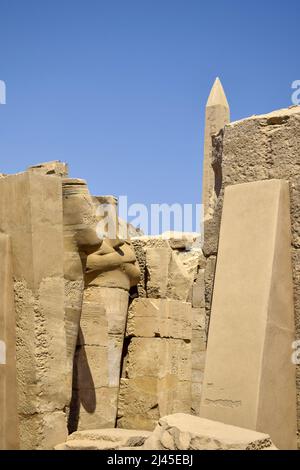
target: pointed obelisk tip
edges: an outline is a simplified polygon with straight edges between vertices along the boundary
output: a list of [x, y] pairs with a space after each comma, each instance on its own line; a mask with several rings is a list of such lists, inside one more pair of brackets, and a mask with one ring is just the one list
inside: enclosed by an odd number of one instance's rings
[[225, 107], [229, 108], [229, 106], [223, 87], [219, 77], [217, 77], [213, 85], [209, 96], [207, 102], [206, 107], [220, 105], [225, 106]]

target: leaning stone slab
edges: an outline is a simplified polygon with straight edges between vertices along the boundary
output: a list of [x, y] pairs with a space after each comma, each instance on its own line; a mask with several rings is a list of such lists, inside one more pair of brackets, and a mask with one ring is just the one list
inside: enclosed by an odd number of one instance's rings
[[143, 448], [145, 450], [277, 450], [268, 435], [210, 420], [181, 413], [179, 413], [161, 418], [152, 434], [145, 442]]
[[282, 180], [267, 180], [227, 187], [225, 193], [211, 315], [200, 416], [267, 433], [279, 449], [292, 449], [296, 447], [296, 393], [295, 368], [291, 361], [292, 343], [294, 339], [294, 317], [292, 271], [291, 266], [291, 239], [289, 193], [289, 184]]

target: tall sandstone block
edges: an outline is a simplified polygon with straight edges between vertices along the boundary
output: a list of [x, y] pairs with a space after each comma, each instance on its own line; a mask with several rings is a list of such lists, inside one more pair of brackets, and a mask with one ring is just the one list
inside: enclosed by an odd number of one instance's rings
[[289, 186], [287, 182], [280, 180], [269, 180], [227, 187], [225, 192], [216, 271], [201, 408], [201, 416], [242, 427], [268, 433], [276, 445], [281, 449], [292, 449], [296, 447], [296, 400], [295, 367], [292, 362], [292, 343], [294, 339], [294, 315], [291, 255], [291, 240]]
[[19, 445], [19, 435], [17, 405], [16, 361], [16, 345], [15, 322], [15, 312], [13, 288], [12, 265], [12, 256], [10, 240], [10, 236], [0, 233], [0, 257], [1, 261], [0, 274], [0, 450], [7, 450], [18, 449]]
[[66, 437], [67, 432], [65, 410], [67, 403], [66, 360], [66, 344], [64, 318], [63, 228], [62, 213], [62, 195], [61, 178], [54, 176], [46, 176], [28, 172], [0, 178], [0, 230], [11, 237], [12, 255], [12, 270], [14, 281], [16, 320], [16, 339], [18, 410], [20, 425], [21, 449], [43, 449], [52, 447]]

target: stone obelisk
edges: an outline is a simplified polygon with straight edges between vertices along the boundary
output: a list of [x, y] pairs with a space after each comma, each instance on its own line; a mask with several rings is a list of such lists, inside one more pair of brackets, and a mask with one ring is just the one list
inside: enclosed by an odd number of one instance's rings
[[219, 78], [217, 77], [212, 88], [206, 104], [205, 123], [204, 150], [203, 175], [202, 203], [204, 206], [204, 220], [207, 220], [212, 217], [216, 198], [214, 187], [215, 187], [215, 178], [212, 166], [212, 136], [218, 134], [223, 127], [230, 122], [230, 111], [226, 96], [223, 87]]

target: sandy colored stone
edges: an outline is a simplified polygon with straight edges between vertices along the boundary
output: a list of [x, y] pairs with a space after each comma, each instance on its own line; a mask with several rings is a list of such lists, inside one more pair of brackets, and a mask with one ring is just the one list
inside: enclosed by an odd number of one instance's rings
[[138, 238], [132, 238], [131, 241], [133, 248], [135, 252], [136, 258], [140, 271], [140, 279], [136, 287], [137, 291], [139, 297], [146, 297], [146, 255], [145, 250], [144, 250], [142, 241]]
[[223, 423], [189, 415], [187, 414], [179, 413], [161, 418], [153, 432], [143, 445], [143, 450], [277, 450], [268, 435], [250, 430], [224, 424]]
[[204, 218], [208, 219], [212, 217], [218, 193], [218, 172], [219, 168], [212, 168], [212, 136], [220, 131], [224, 126], [230, 122], [230, 111], [223, 87], [219, 79], [217, 77], [212, 88], [206, 104], [205, 117], [204, 155], [203, 168], [202, 204], [204, 205]]
[[54, 175], [64, 177], [68, 177], [68, 165], [65, 163], [57, 160], [55, 161], [46, 162], [39, 164], [38, 164], [28, 167], [28, 171], [43, 175]]
[[191, 347], [190, 343], [183, 340], [159, 338], [132, 338], [128, 350], [128, 358], [126, 366], [126, 374], [128, 378], [135, 378], [141, 376], [152, 376], [161, 378], [168, 374], [177, 376], [181, 381], [189, 381], [191, 376]]
[[39, 450], [52, 450], [59, 442], [63, 442], [67, 437], [67, 431], [66, 433], [67, 425], [66, 414], [62, 411], [54, 411], [50, 413], [41, 413], [31, 416], [20, 416], [20, 432], [22, 447], [23, 449], [32, 450], [32, 449]]
[[141, 280], [137, 287], [139, 297], [162, 298], [171, 298], [177, 300], [190, 301], [192, 296], [192, 286], [197, 273], [199, 264], [203, 264], [204, 259], [201, 248], [196, 245], [199, 235], [182, 232], [169, 232], [158, 236], [145, 236], [133, 239], [132, 241], [135, 251], [141, 272]]
[[[28, 172], [9, 176], [0, 180], [0, 230], [9, 235], [11, 239], [16, 317], [16, 342], [18, 401], [18, 411], [20, 419], [20, 448], [48, 448], [60, 441], [67, 432], [64, 409], [68, 403], [68, 387], [66, 367], [66, 345], [64, 315], [63, 227], [62, 214], [62, 199], [61, 178], [55, 176], [51, 177]], [[59, 440], [55, 442], [55, 436], [48, 432], [47, 417], [52, 417], [53, 425], [61, 430]], [[35, 434], [37, 421], [39, 432]]]
[[201, 308], [205, 307], [205, 269], [200, 269], [197, 274], [194, 282], [192, 288], [192, 306], [195, 308]]
[[169, 271], [169, 266], [172, 254], [172, 250], [168, 247], [169, 248], [146, 248], [146, 253], [147, 285], [146, 283], [147, 296], [153, 298], [166, 298], [167, 296], [168, 281]]
[[[96, 196], [91, 199], [103, 232], [110, 230], [109, 226], [111, 221], [116, 230], [113, 238], [106, 238], [96, 251], [89, 253], [86, 259], [84, 280], [85, 288], [83, 295], [82, 312], [76, 352], [74, 360], [73, 383], [73, 395], [70, 409], [69, 430], [98, 428], [105, 427], [115, 427], [119, 386], [121, 371], [121, 363], [129, 297], [129, 289], [138, 283], [140, 274], [134, 250], [129, 240], [123, 240], [119, 238], [119, 222], [117, 214], [117, 199], [113, 196]], [[109, 208], [108, 216], [104, 215]], [[86, 401], [88, 410], [84, 405]], [[97, 224], [97, 234], [99, 228]]]
[[98, 302], [99, 306], [104, 308], [107, 322], [108, 334], [115, 335], [119, 335], [123, 336], [124, 334], [126, 322], [128, 305], [128, 292], [122, 289], [114, 289], [101, 287], [94, 293], [97, 297]]
[[148, 337], [168, 337], [178, 339], [184, 339], [191, 340], [192, 326], [192, 313], [190, 304], [170, 299], [161, 299], [137, 298], [132, 303], [129, 308], [127, 324], [127, 336]]
[[[214, 151], [218, 160], [222, 162], [222, 186], [216, 209], [211, 223], [210, 234], [205, 227], [204, 249], [206, 256], [215, 255], [217, 251], [224, 192], [224, 188], [230, 185], [274, 178], [283, 179], [290, 181], [291, 211], [292, 235], [292, 257], [294, 288], [294, 297], [296, 332], [296, 338], [300, 339], [300, 258], [299, 254], [300, 240], [300, 187], [299, 166], [300, 106], [294, 106], [287, 109], [277, 110], [269, 114], [254, 116], [226, 125], [224, 131], [221, 142], [214, 142]], [[300, 427], [300, 368], [298, 364], [297, 368], [298, 422], [298, 430]], [[211, 284], [207, 284], [208, 296], [211, 289]], [[210, 313], [209, 307], [207, 303], [207, 317]]]
[[85, 181], [81, 179], [62, 178], [63, 204], [64, 247], [65, 304], [65, 322], [67, 345], [67, 369], [71, 399], [72, 380], [73, 368], [73, 361], [79, 330], [82, 307], [85, 269], [87, 255], [97, 250], [102, 243], [96, 232], [98, 220], [97, 221], [95, 206]]
[[195, 278], [197, 269], [198, 259], [197, 254], [195, 257], [196, 261], [194, 265], [194, 270], [189, 273], [185, 266], [182, 262], [181, 258], [176, 252], [172, 252], [172, 254], [169, 265], [168, 274], [167, 297], [178, 300], [181, 300], [185, 302], [188, 301], [190, 292]]
[[[89, 382], [86, 385], [79, 389], [73, 390], [73, 393], [71, 407], [72, 412], [69, 421], [69, 431], [74, 433], [74, 430], [84, 430], [104, 428], [114, 428], [116, 420], [118, 395], [119, 388], [106, 386], [97, 388]], [[91, 388], [87, 388], [89, 384]]]
[[192, 339], [191, 343], [192, 353], [192, 410], [193, 414], [200, 415], [200, 407], [202, 388], [204, 373], [206, 353], [206, 341], [205, 318], [205, 308], [192, 308]]
[[169, 298], [177, 300], [187, 301], [196, 275], [200, 255], [199, 251], [194, 251], [184, 252], [172, 250], [169, 246], [168, 248], [146, 248], [146, 278], [147, 280], [146, 285], [147, 297], [156, 298]]
[[294, 339], [293, 289], [290, 246], [291, 238], [289, 196], [289, 184], [281, 180], [270, 180], [232, 186], [226, 189], [224, 202], [208, 344], [201, 408], [201, 416], [231, 424], [269, 433], [274, 443], [281, 449], [296, 448], [296, 399], [295, 368], [291, 360], [291, 345]]
[[[127, 314], [128, 300], [128, 292], [122, 289], [98, 287], [93, 283], [85, 289], [81, 322], [81, 326], [74, 363], [73, 386], [73, 395], [70, 414], [70, 427], [71, 431], [78, 429], [86, 429], [106, 427], [114, 427], [117, 414], [117, 405], [123, 344]], [[81, 397], [86, 397], [86, 401], [94, 403], [89, 405], [90, 411], [86, 410], [81, 403], [85, 400]]]
[[1, 305], [0, 310], [0, 450], [15, 450], [19, 448], [19, 428], [17, 406], [17, 387], [16, 364], [16, 326], [12, 268], [12, 254], [10, 237], [4, 234], [0, 234], [0, 257], [1, 261], [0, 278], [0, 301]]
[[153, 429], [159, 417], [169, 413], [178, 412], [191, 412], [191, 343], [184, 340], [161, 338], [131, 338], [125, 363], [125, 376], [121, 381], [118, 409], [118, 427], [149, 429]]
[[76, 432], [69, 436], [66, 442], [55, 447], [56, 450], [118, 450], [123, 447], [138, 448], [142, 446], [151, 433], [148, 431], [143, 430], [113, 429], [97, 429], [95, 430], [88, 430]]
[[160, 236], [163, 240], [164, 239], [168, 240], [169, 246], [174, 250], [190, 250], [200, 236], [200, 234], [195, 232], [180, 232], [168, 231], [170, 232], [165, 232]]
[[206, 330], [208, 333], [211, 310], [212, 299], [214, 284], [215, 273], [216, 263], [216, 256], [214, 255], [207, 258], [207, 260], [205, 270], [205, 276], [204, 280], [205, 284], [205, 299], [206, 321]]

